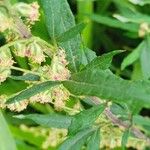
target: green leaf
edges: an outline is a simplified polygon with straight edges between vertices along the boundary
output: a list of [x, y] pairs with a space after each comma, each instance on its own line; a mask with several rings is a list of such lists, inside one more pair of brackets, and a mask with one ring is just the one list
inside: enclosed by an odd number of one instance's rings
[[126, 67], [132, 64], [138, 59], [139, 59], [140, 55], [141, 52], [144, 47], [144, 42], [143, 42], [135, 49], [126, 57], [124, 59], [121, 65], [121, 70], [125, 69]]
[[14, 116], [20, 119], [29, 119], [33, 121], [42, 126], [47, 127], [62, 128], [68, 128], [70, 126], [72, 117], [68, 116], [60, 115], [55, 113], [50, 113], [52, 114], [43, 115], [37, 114], [21, 115]]
[[80, 65], [84, 65], [84, 66], [90, 63], [93, 59], [97, 57], [95, 52], [88, 48], [82, 48], [80, 49], [81, 53], [80, 52], [78, 57], [80, 61]]
[[80, 150], [82, 146], [86, 140], [95, 130], [94, 128], [89, 128], [85, 129], [79, 132], [75, 135], [74, 136], [70, 136], [67, 140], [66, 139], [58, 149], [59, 150]]
[[87, 144], [87, 150], [99, 150], [100, 146], [100, 129], [98, 128], [91, 136]]
[[25, 99], [31, 98], [30, 97], [35, 95], [39, 93], [47, 90], [61, 83], [53, 81], [47, 81], [36, 85], [33, 85], [33, 86], [29, 88], [24, 90], [25, 91], [22, 91], [18, 94], [8, 99], [6, 103], [9, 104], [21, 101]]
[[94, 59], [88, 64], [86, 65], [85, 69], [92, 69], [94, 68], [97, 69], [95, 68], [105, 70], [109, 68], [110, 66], [114, 55], [118, 54], [124, 51], [120, 50], [115, 50], [117, 51], [112, 51], [112, 52], [104, 54], [101, 56], [99, 56]]
[[147, 36], [144, 42], [144, 44], [143, 49], [142, 49], [140, 58], [142, 70], [143, 75], [145, 79], [149, 79], [150, 77], [150, 36]]
[[37, 75], [31, 74], [30, 73], [20, 76], [11, 76], [9, 77], [15, 80], [29, 81], [39, 81], [40, 79], [41, 78]]
[[81, 130], [85, 128], [90, 127], [102, 112], [104, 111], [105, 107], [104, 105], [96, 105], [98, 106], [93, 106], [93, 107], [87, 110], [85, 110], [76, 115], [72, 118], [71, 125], [69, 127], [69, 135], [72, 135]]
[[17, 150], [14, 140], [11, 134], [6, 121], [5, 122], [5, 118], [4, 118], [2, 113], [0, 111], [0, 150]]
[[129, 134], [130, 133], [128, 128], [123, 134], [122, 137], [121, 146], [122, 144], [122, 150], [125, 150], [126, 145], [128, 140]]
[[81, 23], [79, 24], [78, 24], [75, 26], [71, 28], [65, 32], [63, 33], [58, 37], [57, 38], [56, 40], [59, 42], [64, 42], [68, 41], [73, 38], [77, 35], [85, 28], [86, 24], [85, 23]]
[[150, 90], [149, 92], [150, 86], [150, 82], [148, 81], [130, 81], [124, 80], [111, 73], [109, 70], [100, 70], [95, 69], [91, 70], [86, 70], [79, 73], [73, 75], [71, 79], [71, 80], [61, 82], [64, 84], [64, 85], [72, 94], [80, 96], [96, 96], [102, 99], [110, 100], [116, 102], [121, 102], [130, 103], [133, 101], [137, 102], [142, 105], [140, 106], [150, 107]]
[[110, 27], [117, 28], [125, 30], [132, 32], [138, 32], [139, 28], [139, 25], [137, 24], [131, 23], [127, 23], [121, 22], [117, 20], [110, 17], [100, 15], [94, 14], [90, 15], [89, 16], [88, 14], [89, 18], [98, 23], [109, 26]]
[[141, 116], [140, 115], [137, 115], [133, 116], [133, 123], [138, 124], [136, 125], [146, 126], [150, 126], [150, 118]]
[[[41, 0], [46, 20], [46, 23], [49, 34], [49, 35], [56, 46], [57, 41], [56, 41], [59, 36], [70, 29], [75, 26], [75, 22], [74, 17], [71, 11], [68, 3], [67, 0]], [[76, 35], [75, 37], [66, 42], [62, 43], [61, 43], [58, 45], [65, 49], [67, 54], [67, 58], [69, 62], [69, 69], [73, 71], [73, 72], [77, 72], [79, 70], [78, 63], [79, 62], [80, 62], [79, 58], [76, 56], [79, 56], [80, 51], [79, 50], [81, 44], [81, 40], [80, 35]]]

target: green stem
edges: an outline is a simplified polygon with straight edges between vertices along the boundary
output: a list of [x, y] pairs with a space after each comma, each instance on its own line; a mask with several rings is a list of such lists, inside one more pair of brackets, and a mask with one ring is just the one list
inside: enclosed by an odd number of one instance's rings
[[43, 76], [43, 75], [37, 72], [32, 71], [30, 70], [19, 68], [20, 67], [11, 66], [11, 69], [19, 71], [26, 73], [30, 73], [36, 75], [44, 77]]
[[81, 0], [83, 1], [79, 0], [77, 1], [78, 17], [78, 22], [88, 22], [88, 24], [84, 30], [82, 34], [83, 40], [86, 46], [88, 46], [90, 49], [92, 46], [92, 27], [93, 29], [92, 21], [84, 14], [92, 14], [93, 12], [93, 1]]

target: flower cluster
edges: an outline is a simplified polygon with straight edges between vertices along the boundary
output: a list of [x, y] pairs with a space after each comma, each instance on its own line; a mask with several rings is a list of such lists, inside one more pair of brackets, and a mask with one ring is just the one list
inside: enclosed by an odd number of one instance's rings
[[38, 22], [40, 15], [39, 10], [39, 6], [37, 2], [34, 2], [30, 4], [25, 4], [27, 3], [19, 2], [21, 3], [16, 3], [18, 4], [14, 5], [14, 9], [18, 12], [20, 16], [25, 17], [28, 23], [29, 22], [30, 24], [34, 24], [37, 20]]
[[[32, 25], [37, 21], [39, 20], [40, 15], [39, 10], [39, 6], [37, 2], [34, 2], [30, 4], [22, 3], [24, 2], [20, 2], [13, 5], [12, 4], [11, 8], [8, 8], [13, 12], [15, 12], [15, 16], [19, 16], [22, 21], [30, 28], [28, 28], [30, 31], [31, 25]], [[11, 41], [15, 39], [18, 39], [20, 36], [18, 29], [18, 27], [16, 25], [18, 22], [16, 18], [14, 17], [14, 13], [11, 17], [11, 14], [6, 11], [4, 8], [4, 10], [1, 8], [6, 7], [7, 9], [7, 6], [5, 6], [4, 7], [3, 3], [4, 2], [0, 3], [0, 7], [2, 5], [3, 7], [0, 8], [0, 32], [3, 32], [7, 41]]]
[[[8, 108], [13, 111], [21, 111], [25, 109], [29, 103], [33, 103], [38, 102], [43, 104], [44, 103], [51, 103], [53, 104], [55, 109], [58, 110], [62, 110], [65, 106], [66, 101], [70, 98], [69, 97], [70, 93], [65, 88], [63, 85], [59, 85], [48, 90], [37, 94], [26, 100], [3, 106], [4, 107]], [[69, 79], [70, 75], [70, 72], [67, 67], [68, 63], [66, 59], [66, 55], [64, 50], [60, 48], [58, 48], [51, 58], [51, 64], [49, 65], [45, 65], [43, 66], [39, 65], [39, 67], [32, 68], [32, 71], [37, 72], [41, 75], [41, 81], [34, 82], [33, 84], [35, 84], [43, 81], [50, 80], [54, 81], [58, 80], [60, 81]], [[13, 52], [18, 56], [23, 57], [27, 57], [29, 60], [29, 62], [33, 62], [37, 64], [40, 64], [45, 61], [45, 57], [42, 45], [36, 41], [32, 41], [34, 42], [24, 43], [16, 43], [14, 46]], [[1, 82], [5, 81], [8, 76], [10, 76], [11, 72], [11, 66], [12, 66], [14, 62], [12, 59], [11, 53], [9, 48], [5, 48], [7, 49], [1, 49], [0, 54], [0, 82]], [[42, 79], [42, 74], [44, 76]], [[32, 83], [33, 82], [29, 83], [32, 84]]]
[[6, 79], [9, 75], [10, 77], [11, 71], [10, 69], [14, 62], [12, 59], [11, 53], [9, 48], [4, 48], [6, 49], [1, 49], [0, 52], [0, 83], [6, 80]]
[[31, 61], [31, 62], [40, 64], [42, 64], [40, 63], [45, 61], [45, 56], [43, 52], [42, 48], [36, 41], [32, 41], [34, 42], [26, 44], [22, 43], [18, 43], [14, 45], [14, 51], [17, 56], [24, 57], [28, 57]]

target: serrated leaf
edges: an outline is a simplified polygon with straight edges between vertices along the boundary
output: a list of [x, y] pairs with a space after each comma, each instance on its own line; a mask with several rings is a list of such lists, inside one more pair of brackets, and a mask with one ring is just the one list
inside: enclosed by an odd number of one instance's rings
[[9, 77], [15, 80], [29, 81], [39, 81], [40, 79], [40, 77], [38, 75], [30, 74], [31, 73], [20, 76], [13, 76], [13, 75]]
[[90, 63], [85, 66], [85, 69], [91, 69], [95, 68], [104, 70], [109, 68], [110, 66], [114, 55], [118, 54], [124, 51], [122, 50], [115, 50], [117, 51], [113, 51], [109, 53], [104, 54], [101, 56], [99, 56], [92, 60]]
[[[41, 0], [41, 4], [42, 4], [46, 20], [47, 30], [48, 28], [49, 35], [54, 43], [56, 44], [57, 42], [57, 37], [58, 37], [65, 32], [71, 28], [75, 26], [75, 21], [73, 15], [71, 11], [68, 3], [67, 0]], [[78, 63], [80, 61], [78, 57], [80, 52], [79, 51], [80, 46], [81, 44], [81, 40], [80, 35], [76, 35], [75, 37], [66, 42], [62, 43], [61, 43], [58, 45], [65, 49], [67, 54], [67, 58], [69, 62], [69, 69], [73, 71], [73, 72], [77, 72], [79, 70]]]
[[144, 42], [143, 42], [135, 49], [126, 57], [124, 59], [121, 65], [121, 70], [125, 69], [126, 67], [132, 64], [138, 59], [140, 58], [140, 54], [142, 50], [144, 47]]
[[100, 129], [98, 128], [91, 136], [87, 144], [87, 150], [99, 150], [100, 146]]
[[87, 110], [83, 110], [83, 111], [76, 115], [72, 118], [71, 125], [69, 127], [69, 135], [72, 135], [81, 130], [85, 128], [86, 128], [90, 127], [102, 112], [104, 111], [105, 107], [104, 105], [96, 105], [98, 106], [93, 106], [93, 107]]
[[34, 85], [31, 87], [27, 89], [26, 89], [18, 94], [8, 99], [6, 103], [9, 104], [21, 101], [25, 99], [31, 98], [30, 97], [35, 95], [39, 93], [47, 90], [61, 83], [59, 82], [51, 81], [47, 81], [39, 84]]
[[150, 86], [150, 82], [148, 81], [129, 81], [122, 79], [119, 77], [113, 74], [108, 70], [101, 70], [94, 69], [90, 70], [86, 70], [79, 73], [73, 75], [71, 80], [61, 82], [64, 84], [64, 85], [72, 94], [80, 96], [96, 96], [102, 99], [110, 100], [116, 102], [121, 102], [130, 103], [133, 101], [137, 102], [142, 105], [140, 106], [150, 107], [150, 90], [149, 92]]
[[64, 141], [58, 149], [59, 150], [75, 150], [73, 149], [77, 150], [78, 147], [78, 150], [81, 149], [82, 146], [86, 140], [95, 130], [94, 128], [88, 128], [86, 129], [85, 129], [79, 132], [75, 135], [74, 136], [70, 136], [69, 138]]
[[4, 118], [2, 113], [0, 111], [0, 150], [17, 150], [16, 145], [12, 136], [9, 129], [6, 120], [5, 122], [5, 118]]
[[122, 146], [122, 150], [125, 150], [126, 145], [128, 140], [129, 134], [129, 129], [128, 129], [123, 133], [122, 137], [121, 146]]
[[49, 114], [45, 115], [37, 114], [21, 115], [13, 116], [20, 119], [29, 119], [33, 121], [42, 126], [47, 127], [62, 128], [66, 128], [66, 129], [70, 126], [72, 117], [58, 114], [54, 113]]
[[85, 28], [86, 24], [85, 23], [81, 23], [79, 24], [78, 24], [75, 26], [71, 28], [65, 32], [60, 35], [59, 34], [59, 38], [58, 36], [56, 40], [59, 42], [64, 42], [68, 41], [73, 38], [77, 35]]

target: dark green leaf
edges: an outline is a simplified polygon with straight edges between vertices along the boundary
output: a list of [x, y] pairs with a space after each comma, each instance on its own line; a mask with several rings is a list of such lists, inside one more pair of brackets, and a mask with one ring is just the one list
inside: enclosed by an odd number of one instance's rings
[[40, 125], [46, 127], [62, 128], [68, 128], [70, 126], [71, 122], [71, 119], [73, 119], [69, 116], [60, 115], [55, 113], [50, 114], [44, 115], [36, 114], [22, 115], [14, 116], [21, 119], [30, 119]]
[[47, 81], [36, 85], [34, 85], [31, 87], [21, 92], [13, 97], [9, 98], [6, 103], [9, 104], [21, 101], [25, 99], [31, 98], [30, 97], [35, 95], [39, 93], [47, 90], [51, 88], [52, 87], [56, 86], [56, 85], [60, 84], [59, 82], [51, 81]]
[[59, 42], [64, 42], [68, 41], [73, 38], [77, 35], [85, 28], [86, 24], [85, 23], [81, 23], [79, 24], [78, 24], [75, 26], [71, 28], [65, 32], [63, 33], [58, 37], [57, 38], [56, 40]]
[[69, 134], [72, 135], [79, 131], [83, 129], [91, 126], [98, 117], [104, 110], [105, 106], [104, 108], [104, 105], [96, 105], [98, 106], [93, 106], [93, 107], [87, 110], [85, 110], [74, 116], [71, 122], [71, 125], [69, 127]]
[[77, 150], [78, 147], [78, 150], [80, 150], [82, 146], [86, 140], [86, 139], [96, 130], [92, 128], [88, 128], [86, 129], [85, 129], [79, 132], [75, 135], [74, 136], [70, 136], [67, 140], [66, 139], [58, 149], [59, 150], [75, 150], [73, 149]]
[[[75, 21], [73, 15], [71, 11], [68, 3], [67, 0], [41, 0], [46, 20], [46, 23], [49, 34], [54, 44], [55, 42], [55, 45], [57, 41], [56, 40], [60, 35], [67, 31], [71, 28], [75, 26]], [[79, 68], [77, 63], [80, 61], [78, 57], [76, 56], [79, 56], [79, 50], [81, 43], [81, 39], [79, 35], [76, 35], [75, 37], [66, 42], [60, 44], [58, 45], [65, 49], [67, 54], [67, 58], [69, 62], [69, 67], [73, 72], [77, 72]]]
[[115, 50], [117, 51], [113, 51], [109, 53], [104, 54], [101, 56], [99, 56], [94, 59], [88, 64], [87, 65], [85, 68], [86, 69], [92, 69], [94, 68], [97, 69], [95, 68], [105, 70], [109, 68], [110, 66], [114, 55], [118, 54], [124, 51], [120, 50]]
[[83, 96], [96, 96], [102, 99], [110, 100], [115, 101], [119, 103], [120, 102], [130, 103], [133, 101], [137, 101], [141, 106], [149, 107], [150, 105], [150, 82], [148, 81], [130, 81], [124, 80], [111, 73], [109, 70], [100, 70], [95, 69], [91, 70], [86, 70], [79, 73], [73, 75], [71, 80], [66, 81], [62, 82], [67, 89], [72, 93], [75, 95]]
[[2, 113], [0, 111], [0, 150], [17, 150], [14, 140], [11, 134], [6, 121], [5, 122], [5, 118], [4, 118]]
[[35, 75], [28, 73], [30, 74], [26, 74], [22, 76], [11, 76], [9, 77], [15, 80], [29, 81], [39, 81], [40, 79], [41, 78], [37, 75]]
[[87, 150], [99, 150], [100, 146], [100, 129], [98, 128], [91, 136], [88, 142], [87, 146]]

